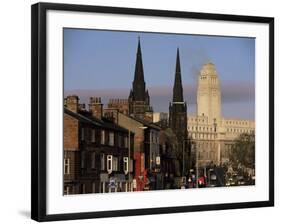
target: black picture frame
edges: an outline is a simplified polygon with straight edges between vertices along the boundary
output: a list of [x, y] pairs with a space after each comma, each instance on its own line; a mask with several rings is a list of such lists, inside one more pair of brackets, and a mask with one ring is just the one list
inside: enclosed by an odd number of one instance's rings
[[[70, 220], [79, 219], [109, 217], [171, 213], [214, 210], [261, 207], [274, 206], [274, 18], [268, 17], [261, 17], [219, 14], [156, 10], [131, 8], [108, 7], [83, 5], [43, 3], [32, 4], [31, 22], [32, 28], [31, 33], [32, 39], [31, 57], [32, 93], [31, 117], [32, 125], [32, 135], [31, 174], [32, 178], [31, 183], [31, 218], [38, 221]], [[116, 14], [160, 17], [187, 18], [223, 21], [246, 22], [269, 24], [269, 120], [268, 122], [269, 128], [269, 146], [269, 201], [264, 201], [203, 205], [153, 208], [94, 212], [59, 214], [50, 215], [46, 214], [46, 126], [46, 68], [46, 14], [48, 10], [57, 10], [81, 12], [95, 12]]]

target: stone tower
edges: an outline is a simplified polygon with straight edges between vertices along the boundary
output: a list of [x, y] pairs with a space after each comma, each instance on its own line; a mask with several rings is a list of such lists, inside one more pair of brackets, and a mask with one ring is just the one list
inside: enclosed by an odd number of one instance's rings
[[181, 176], [184, 176], [186, 173], [187, 164], [183, 162], [183, 156], [185, 157], [185, 161], [186, 161], [187, 153], [186, 149], [187, 149], [187, 113], [187, 106], [185, 101], [184, 103], [183, 95], [183, 91], [181, 75], [179, 49], [177, 49], [176, 65], [175, 76], [173, 91], [173, 99], [171, 103], [170, 101], [169, 112], [169, 126], [177, 137], [177, 150], [178, 158], [180, 162], [181, 166]]
[[128, 100], [129, 102], [129, 115], [152, 122], [153, 118], [153, 110], [151, 106], [150, 105], [150, 98], [144, 79], [144, 73], [142, 59], [141, 47], [140, 43], [140, 39], [139, 38], [138, 43], [136, 58], [135, 71], [133, 83]]
[[221, 120], [221, 96], [220, 83], [216, 69], [214, 64], [210, 63], [206, 63], [208, 64], [204, 64], [202, 68], [198, 77], [197, 101], [197, 115], [200, 116], [206, 116], [209, 124], [212, 124]]

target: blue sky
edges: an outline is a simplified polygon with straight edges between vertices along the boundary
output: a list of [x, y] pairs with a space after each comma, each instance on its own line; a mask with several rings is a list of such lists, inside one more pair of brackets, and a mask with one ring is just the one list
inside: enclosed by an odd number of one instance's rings
[[254, 119], [255, 113], [254, 104], [255, 98], [254, 94], [255, 72], [255, 40], [250, 38], [226, 37], [148, 33], [108, 31], [77, 29], [64, 29], [64, 86], [65, 94], [76, 94], [80, 96], [81, 101], [87, 103], [87, 98], [92, 95], [101, 96], [105, 105], [109, 98], [119, 97], [127, 98], [133, 81], [138, 36], [140, 36], [146, 85], [150, 93], [152, 105], [155, 111], [168, 111], [168, 106], [172, 96], [172, 87], [174, 79], [176, 52], [178, 46], [180, 51], [182, 78], [184, 89], [184, 97], [188, 104], [188, 113], [195, 114], [197, 74], [203, 64], [209, 62], [214, 63], [218, 72], [222, 89], [222, 110], [224, 117]]

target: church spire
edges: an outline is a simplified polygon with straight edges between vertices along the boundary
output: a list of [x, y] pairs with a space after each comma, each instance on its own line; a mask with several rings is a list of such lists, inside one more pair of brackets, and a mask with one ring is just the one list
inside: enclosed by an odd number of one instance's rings
[[140, 38], [138, 38], [138, 44], [136, 58], [135, 71], [133, 83], [133, 92], [135, 100], [142, 101], [146, 100], [145, 99], [145, 86], [144, 75], [142, 59], [141, 46], [140, 42]]
[[179, 153], [176, 158], [180, 161], [181, 172], [180, 176], [186, 176], [186, 171], [190, 169], [186, 168], [189, 166], [189, 160], [186, 156], [190, 154], [187, 150], [187, 146], [186, 141], [188, 136], [187, 129], [187, 107], [184, 101], [183, 96], [183, 90], [181, 76], [179, 49], [177, 49], [176, 65], [175, 74], [175, 78], [173, 90], [173, 102], [170, 103], [169, 110], [169, 126], [175, 135], [177, 140], [177, 149]]
[[144, 79], [144, 75], [142, 59], [142, 54], [141, 49], [140, 38], [138, 38], [138, 43], [137, 47], [136, 60], [134, 78], [128, 100], [129, 104], [129, 115], [138, 118], [151, 122], [152, 122], [153, 118], [152, 114], [153, 110], [151, 106], [150, 107], [150, 102], [148, 90], [146, 90], [145, 82]]
[[173, 102], [183, 102], [183, 90], [181, 76], [180, 59], [179, 52], [179, 48], [177, 48], [176, 66], [175, 77], [173, 91]]

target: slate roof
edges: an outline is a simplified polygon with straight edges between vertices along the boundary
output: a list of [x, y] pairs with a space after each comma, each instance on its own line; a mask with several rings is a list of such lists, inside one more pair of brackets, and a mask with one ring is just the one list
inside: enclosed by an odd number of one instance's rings
[[90, 112], [86, 111], [80, 111], [77, 113], [74, 112], [64, 107], [64, 113], [65, 113], [73, 117], [82, 122], [88, 123], [100, 128], [104, 128], [117, 131], [126, 132], [127, 134], [128, 130], [106, 119], [99, 119], [95, 117], [92, 116]]
[[157, 130], [161, 130], [162, 128], [155, 123], [149, 122], [145, 120], [135, 117], [130, 116], [123, 114], [123, 115], [128, 117], [138, 122], [144, 124], [142, 125], [149, 127], [147, 128], [152, 128]]

